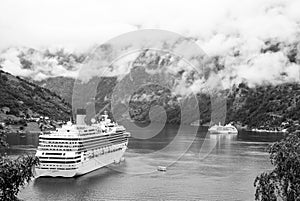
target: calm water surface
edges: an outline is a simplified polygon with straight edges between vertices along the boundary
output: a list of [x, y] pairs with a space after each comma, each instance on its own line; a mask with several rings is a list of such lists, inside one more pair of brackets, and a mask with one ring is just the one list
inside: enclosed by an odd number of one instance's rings
[[[141, 200], [244, 200], [254, 200], [254, 192], [253, 181], [258, 174], [271, 168], [267, 154], [265, 150], [268, 144], [281, 138], [281, 135], [257, 134], [243, 132], [238, 135], [208, 135], [205, 129], [201, 129], [195, 132], [195, 127], [188, 126], [181, 128], [167, 125], [158, 135], [154, 135], [157, 131], [153, 128], [143, 128], [143, 135], [138, 128], [129, 129], [133, 137], [129, 142], [129, 148], [125, 155], [125, 161], [119, 164], [115, 164], [76, 178], [37, 178], [20, 191], [19, 198], [26, 200]], [[19, 145], [31, 145], [31, 149], [26, 152], [34, 152], [34, 148], [38, 143], [37, 135], [31, 134], [26, 136], [11, 135], [8, 140], [12, 147], [10, 154], [19, 154], [25, 151]], [[158, 165], [168, 166], [167, 172], [160, 172], [156, 171]], [[153, 137], [145, 139], [147, 135]]]

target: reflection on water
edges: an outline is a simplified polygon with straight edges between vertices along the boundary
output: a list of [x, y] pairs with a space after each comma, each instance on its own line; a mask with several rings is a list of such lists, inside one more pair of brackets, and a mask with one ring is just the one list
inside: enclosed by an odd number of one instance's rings
[[[102, 183], [109, 182], [110, 178], [118, 176], [119, 173], [108, 168], [103, 168], [85, 175], [75, 178], [39, 178], [34, 180], [31, 187], [37, 197], [35, 198], [30, 195], [30, 200], [33, 198], [42, 200], [43, 198], [47, 200], [88, 200], [97, 199], [92, 195], [99, 196], [95, 194], [97, 190], [97, 188], [102, 187]], [[102, 195], [98, 198], [101, 199]]]
[[25, 134], [24, 133], [20, 134], [21, 133], [11, 133], [7, 134], [6, 139], [6, 140], [9, 145], [9, 149], [5, 150], [6, 153], [10, 155], [19, 155], [25, 152], [27, 153], [34, 154], [37, 146], [38, 146], [38, 139], [39, 133], [31, 133], [29, 132]]
[[29, 133], [20, 133], [22, 134], [16, 133], [9, 133], [6, 140], [7, 140], [8, 144], [12, 146], [17, 145], [31, 145], [35, 147], [37, 147], [38, 143], [38, 137], [39, 133], [37, 132], [38, 133], [31, 132], [27, 132]]
[[[195, 127], [181, 127], [167, 126], [157, 135], [149, 139], [137, 139], [131, 138], [129, 142], [129, 148], [125, 154], [125, 161], [120, 164], [114, 164], [77, 178], [66, 179], [62, 178], [39, 178], [30, 183], [20, 194], [20, 198], [27, 200], [107, 200], [111, 199], [120, 200], [155, 200], [159, 199], [178, 200], [254, 200], [254, 192], [253, 181], [258, 174], [271, 168], [265, 149], [270, 142], [280, 139], [280, 136], [263, 136], [262, 140], [251, 133], [243, 132], [236, 135], [207, 135], [207, 129], [201, 129], [197, 132], [194, 132]], [[36, 146], [36, 136], [29, 140], [15, 141], [12, 143], [31, 143]], [[160, 172], [156, 171], [158, 165], [168, 165], [167, 172]], [[131, 132], [135, 132], [136, 137], [141, 130], [127, 129]], [[144, 130], [143, 136], [150, 131]]]

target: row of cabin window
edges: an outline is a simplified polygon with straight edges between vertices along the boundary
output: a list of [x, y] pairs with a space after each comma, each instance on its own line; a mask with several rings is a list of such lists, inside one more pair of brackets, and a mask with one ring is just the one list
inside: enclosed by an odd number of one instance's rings
[[82, 145], [54, 145], [50, 144], [48, 145], [41, 145], [41, 147], [53, 147], [68, 148], [75, 148], [82, 147]]
[[106, 152], [104, 151], [103, 149], [101, 153], [99, 153], [92, 155], [93, 156], [87, 155], [85, 157], [85, 161], [87, 158], [91, 158], [99, 156], [97, 155], [102, 155], [106, 153], [109, 153], [115, 152], [121, 150], [122, 148], [121, 147], [116, 149], [106, 151]]
[[77, 167], [69, 168], [62, 168], [48, 167], [42, 167], [39, 169], [49, 169], [62, 170], [75, 170], [76, 168]]
[[92, 131], [96, 131], [96, 129], [87, 129], [89, 130], [85, 129], [84, 132]]
[[74, 151], [78, 149], [63, 149], [49, 148], [42, 148], [41, 146], [40, 150], [47, 151]]
[[53, 153], [54, 152], [49, 153], [45, 152], [47, 153], [43, 152], [42, 151], [42, 155], [63, 155], [64, 157], [65, 153], [55, 153], [57, 152]]
[[82, 162], [81, 161], [81, 159], [74, 161], [48, 161], [40, 160], [40, 163], [42, 164], [49, 163], [47, 164], [52, 163], [69, 164]]
[[77, 166], [73, 164], [73, 165], [68, 164], [60, 165], [46, 164], [42, 164], [41, 167], [75, 167]]
[[[40, 150], [42, 150], [49, 151], [47, 150], [52, 151], [73, 151], [73, 149], [62, 149], [52, 148], [54, 149], [50, 148], [45, 148], [41, 147]], [[85, 145], [85, 147], [87, 147], [90, 145]], [[95, 145], [94, 146], [98, 146], [99, 145]], [[103, 147], [101, 148], [106, 148], [104, 147]], [[89, 146], [93, 146], [93, 145], [92, 145]]]
[[[120, 150], [123, 148], [121, 147], [120, 147], [116, 149], [111, 150], [111, 147], [110, 146], [106, 146], [106, 147], [95, 149], [91, 149], [91, 151], [96, 151], [101, 150], [101, 154], [108, 153]], [[106, 150], [107, 151], [104, 150], [105, 148]], [[86, 153], [85, 156], [87, 155]]]
[[114, 139], [99, 140], [91, 140], [83, 142], [84, 147], [85, 146], [93, 144], [100, 144], [98, 145], [103, 144], [107, 144], [111, 143], [116, 142], [126, 141], [128, 139], [122, 138], [112, 138]]
[[113, 136], [115, 137], [100, 139], [102, 138], [88, 139], [86, 141], [86, 139], [81, 142], [84, 144], [85, 144], [93, 142], [110, 142], [116, 140], [127, 140], [127, 138], [125, 138], [122, 136]]
[[81, 156], [71, 157], [45, 157], [41, 156], [41, 157], [38, 158], [41, 159], [62, 159], [66, 160], [67, 159], [76, 159], [81, 158]]
[[76, 141], [70, 141], [72, 142], [68, 141], [67, 142], [63, 141], [52, 141], [44, 140], [40, 140], [40, 143], [51, 144], [77, 144], [80, 142]]
[[[105, 145], [102, 147], [101, 148], [111, 147], [109, 146], [114, 145], [115, 145], [126, 142], [125, 140], [121, 140], [121, 141], [114, 142], [110, 142], [109, 145]], [[89, 149], [95, 147], [99, 147], [99, 144], [95, 143], [93, 144], [85, 144], [84, 149]]]

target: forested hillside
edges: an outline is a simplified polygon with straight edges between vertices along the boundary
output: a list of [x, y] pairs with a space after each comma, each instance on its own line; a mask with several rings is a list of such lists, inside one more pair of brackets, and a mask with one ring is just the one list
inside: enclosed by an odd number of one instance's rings
[[[36, 116], [40, 115], [47, 116], [53, 119], [69, 119], [71, 114], [71, 105], [58, 95], [56, 93], [25, 80], [17, 76], [17, 77], [14, 76], [1, 70], [0, 73], [0, 107], [2, 114], [18, 116]], [[2, 115], [3, 118], [6, 117]]]

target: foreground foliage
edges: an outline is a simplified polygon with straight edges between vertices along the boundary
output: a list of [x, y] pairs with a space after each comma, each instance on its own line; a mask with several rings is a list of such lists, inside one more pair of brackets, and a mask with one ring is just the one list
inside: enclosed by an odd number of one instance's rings
[[[0, 200], [6, 201], [17, 200], [17, 195], [21, 187], [28, 183], [34, 175], [33, 168], [34, 165], [38, 164], [38, 160], [36, 157], [29, 155], [25, 155], [21, 156], [16, 159], [9, 157], [4, 154], [0, 154]], [[0, 132], [0, 148], [7, 145], [3, 139], [3, 132]]]
[[300, 132], [296, 132], [287, 136], [287, 137], [279, 142], [275, 143], [268, 148], [270, 154], [270, 158], [271, 162], [275, 167], [272, 171], [267, 173], [263, 173], [255, 179], [254, 186], [256, 187], [255, 200], [268, 201], [282, 200], [291, 201], [300, 201]]
[[27, 155], [29, 156], [21, 156], [18, 158], [14, 160], [3, 155], [0, 159], [0, 200], [17, 200], [17, 195], [19, 191], [20, 187], [22, 187], [32, 179], [33, 175], [34, 177], [32, 167], [37, 164], [38, 161], [35, 157], [31, 156]]

